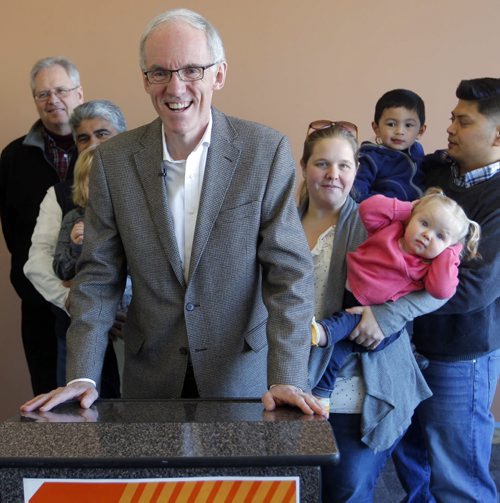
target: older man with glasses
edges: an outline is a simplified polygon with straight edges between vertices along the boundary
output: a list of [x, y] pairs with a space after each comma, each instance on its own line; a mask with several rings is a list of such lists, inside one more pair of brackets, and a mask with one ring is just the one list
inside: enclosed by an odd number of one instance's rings
[[47, 57], [36, 62], [31, 71], [31, 87], [34, 101], [39, 117], [28, 134], [11, 142], [3, 151], [0, 158], [0, 211], [3, 233], [9, 251], [12, 257], [11, 282], [21, 300], [22, 318], [22, 338], [33, 390], [35, 394], [50, 390], [57, 384], [56, 376], [57, 342], [54, 328], [55, 320], [49, 303], [43, 299], [24, 275], [23, 267], [27, 259], [40, 204], [48, 188], [62, 180], [71, 180], [77, 153], [69, 122], [73, 109], [84, 101], [78, 70], [72, 62], [63, 57]]
[[309, 414], [323, 412], [321, 406], [307, 391], [307, 366], [311, 341], [310, 326], [314, 294], [311, 257], [295, 206], [294, 189], [295, 168], [287, 138], [270, 128], [225, 115], [211, 106], [213, 93], [224, 88], [227, 66], [222, 41], [213, 26], [198, 14], [184, 9], [162, 13], [147, 26], [140, 44], [140, 61], [144, 86], [159, 117], [151, 123], [113, 138], [96, 149], [90, 180], [90, 198], [86, 210], [85, 239], [78, 272], [71, 289], [72, 320], [68, 335], [67, 378], [71, 380], [65, 387], [37, 397], [23, 405], [22, 410], [47, 410], [67, 399], [77, 398], [83, 407], [89, 407], [98, 396], [96, 386], [107, 343], [107, 334], [129, 270], [134, 291], [124, 331], [125, 353], [123, 396], [145, 398], [263, 397], [267, 410], [288, 402]]

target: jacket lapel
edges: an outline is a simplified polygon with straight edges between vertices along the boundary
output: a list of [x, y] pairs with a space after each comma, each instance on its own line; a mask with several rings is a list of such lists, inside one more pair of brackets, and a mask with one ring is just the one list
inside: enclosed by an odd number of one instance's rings
[[238, 162], [241, 151], [239, 147], [235, 145], [236, 134], [224, 114], [212, 108], [212, 115], [213, 119], [211, 140], [208, 152], [198, 214], [193, 241], [189, 279], [193, 276], [221, 208]]
[[156, 119], [146, 130], [140, 141], [143, 147], [134, 154], [137, 172], [141, 182], [147, 204], [149, 208], [150, 216], [156, 229], [158, 237], [179, 283], [185, 285], [182, 263], [178, 250], [171, 211], [167, 199], [165, 177], [161, 175], [163, 156], [161, 136], [161, 119]]

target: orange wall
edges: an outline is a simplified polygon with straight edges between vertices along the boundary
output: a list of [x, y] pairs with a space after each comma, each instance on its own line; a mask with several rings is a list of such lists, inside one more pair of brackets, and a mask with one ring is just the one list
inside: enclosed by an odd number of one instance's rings
[[[385, 91], [397, 87], [408, 87], [419, 93], [426, 103], [428, 128], [422, 142], [428, 151], [445, 145], [448, 119], [455, 102], [454, 89], [462, 78], [499, 75], [497, 39], [500, 4], [497, 0], [475, 0], [472, 9], [470, 0], [409, 0], [398, 6], [391, 0], [351, 2], [328, 0], [305, 2], [297, 0], [212, 1], [186, 0], [182, 6], [197, 10], [211, 20], [220, 31], [226, 45], [229, 69], [226, 87], [215, 97], [216, 105], [225, 112], [271, 125], [290, 136], [297, 160], [307, 125], [311, 120], [322, 118], [351, 120], [359, 125], [362, 140], [371, 138], [370, 124], [376, 99]], [[180, 6], [177, 2], [153, 0], [117, 0], [74, 2], [51, 0], [47, 2], [11, 2], [0, 18], [1, 103], [0, 148], [27, 131], [36, 117], [28, 83], [29, 70], [36, 59], [49, 55], [63, 54], [73, 60], [80, 69], [86, 99], [109, 98], [123, 109], [130, 128], [154, 118], [154, 112], [142, 87], [137, 52], [138, 40], [147, 21], [161, 11]], [[3, 341], [0, 359], [0, 419], [16, 413], [17, 404], [29, 397], [27, 373], [21, 349], [19, 329], [19, 304], [8, 280], [8, 255], [2, 242], [0, 248], [0, 331]]]

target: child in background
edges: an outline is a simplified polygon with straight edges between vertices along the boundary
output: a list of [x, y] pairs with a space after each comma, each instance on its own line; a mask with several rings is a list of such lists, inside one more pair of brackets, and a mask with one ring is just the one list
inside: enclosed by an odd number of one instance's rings
[[391, 197], [395, 197], [403, 201], [411, 201], [419, 198], [422, 194], [422, 176], [420, 167], [424, 156], [423, 148], [417, 140], [424, 134], [426, 128], [425, 121], [425, 106], [423, 100], [414, 92], [404, 89], [394, 89], [386, 93], [377, 101], [372, 126], [376, 136], [376, 143], [368, 142], [363, 142], [359, 151], [359, 168], [354, 184], [353, 197], [359, 202], [375, 194], [381, 194]]
[[90, 148], [82, 152], [79, 156], [75, 165], [74, 182], [72, 189], [72, 198], [76, 208], [66, 213], [62, 222], [58, 241], [54, 255], [53, 262], [54, 271], [58, 277], [64, 281], [72, 280], [76, 273], [76, 263], [81, 253], [84, 233], [84, 221], [85, 207], [88, 201], [89, 181], [90, 171], [94, 154], [94, 148]]
[[[84, 233], [84, 222], [85, 208], [87, 204], [89, 195], [89, 179], [95, 148], [91, 147], [82, 152], [79, 156], [75, 165], [73, 190], [72, 195], [76, 207], [65, 215], [62, 223], [58, 241], [54, 255], [53, 263], [54, 271], [60, 279], [67, 281], [72, 280], [76, 273], [76, 264], [82, 249]], [[130, 278], [128, 277], [123, 297], [118, 309], [119, 311], [126, 312], [131, 300], [131, 285]]]
[[[430, 188], [420, 200], [406, 202], [380, 195], [373, 196], [360, 204], [359, 212], [369, 236], [355, 251], [347, 255], [347, 279], [344, 303], [346, 307], [378, 304], [397, 299], [413, 291], [424, 289], [436, 298], [449, 298], [454, 295], [458, 282], [458, 269], [462, 248], [465, 243], [464, 258], [471, 259], [476, 257], [480, 231], [479, 224], [468, 219], [461, 207], [453, 200], [445, 196], [440, 189]], [[380, 350], [400, 336], [400, 332], [388, 336], [372, 347], [366, 348], [347, 339], [361, 319], [361, 315], [353, 314], [343, 311], [318, 322], [313, 321], [313, 344], [321, 346], [335, 345], [329, 364], [313, 393], [326, 407], [333, 389], [337, 373], [352, 351]]]

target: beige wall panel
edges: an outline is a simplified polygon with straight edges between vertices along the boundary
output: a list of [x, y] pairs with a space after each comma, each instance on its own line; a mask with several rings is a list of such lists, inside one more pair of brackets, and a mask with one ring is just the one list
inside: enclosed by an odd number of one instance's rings
[[[498, 25], [500, 18], [500, 2], [493, 0], [411, 0], [399, 5], [390, 0], [349, 2], [334, 0], [278, 0], [268, 1], [186, 0], [182, 6], [198, 10], [218, 27], [226, 45], [229, 68], [226, 86], [215, 98], [216, 105], [226, 112], [273, 126], [290, 137], [297, 162], [306, 128], [311, 120], [322, 118], [350, 120], [359, 124], [362, 139], [372, 139], [371, 123], [375, 101], [384, 92], [395, 87], [407, 87], [419, 93], [426, 103], [428, 128], [422, 142], [427, 152], [446, 145], [446, 129], [451, 110], [455, 104], [454, 91], [461, 78], [499, 76]], [[49, 55], [62, 54], [73, 60], [80, 69], [86, 99], [110, 98], [121, 107], [131, 128], [154, 118], [153, 108], [143, 90], [137, 55], [138, 40], [147, 21], [161, 11], [180, 6], [178, 2], [151, 0], [89, 0], [80, 3], [61, 0], [41, 1], [10, 2], [0, 17], [0, 79], [2, 120], [0, 127], [0, 148], [27, 131], [36, 117], [28, 83], [29, 70], [36, 59]], [[1, 360], [0, 419], [12, 415], [18, 404], [29, 396], [28, 378], [20, 343], [19, 324], [19, 303], [8, 281], [8, 255], [3, 244], [0, 250], [0, 332], [3, 339]]]

